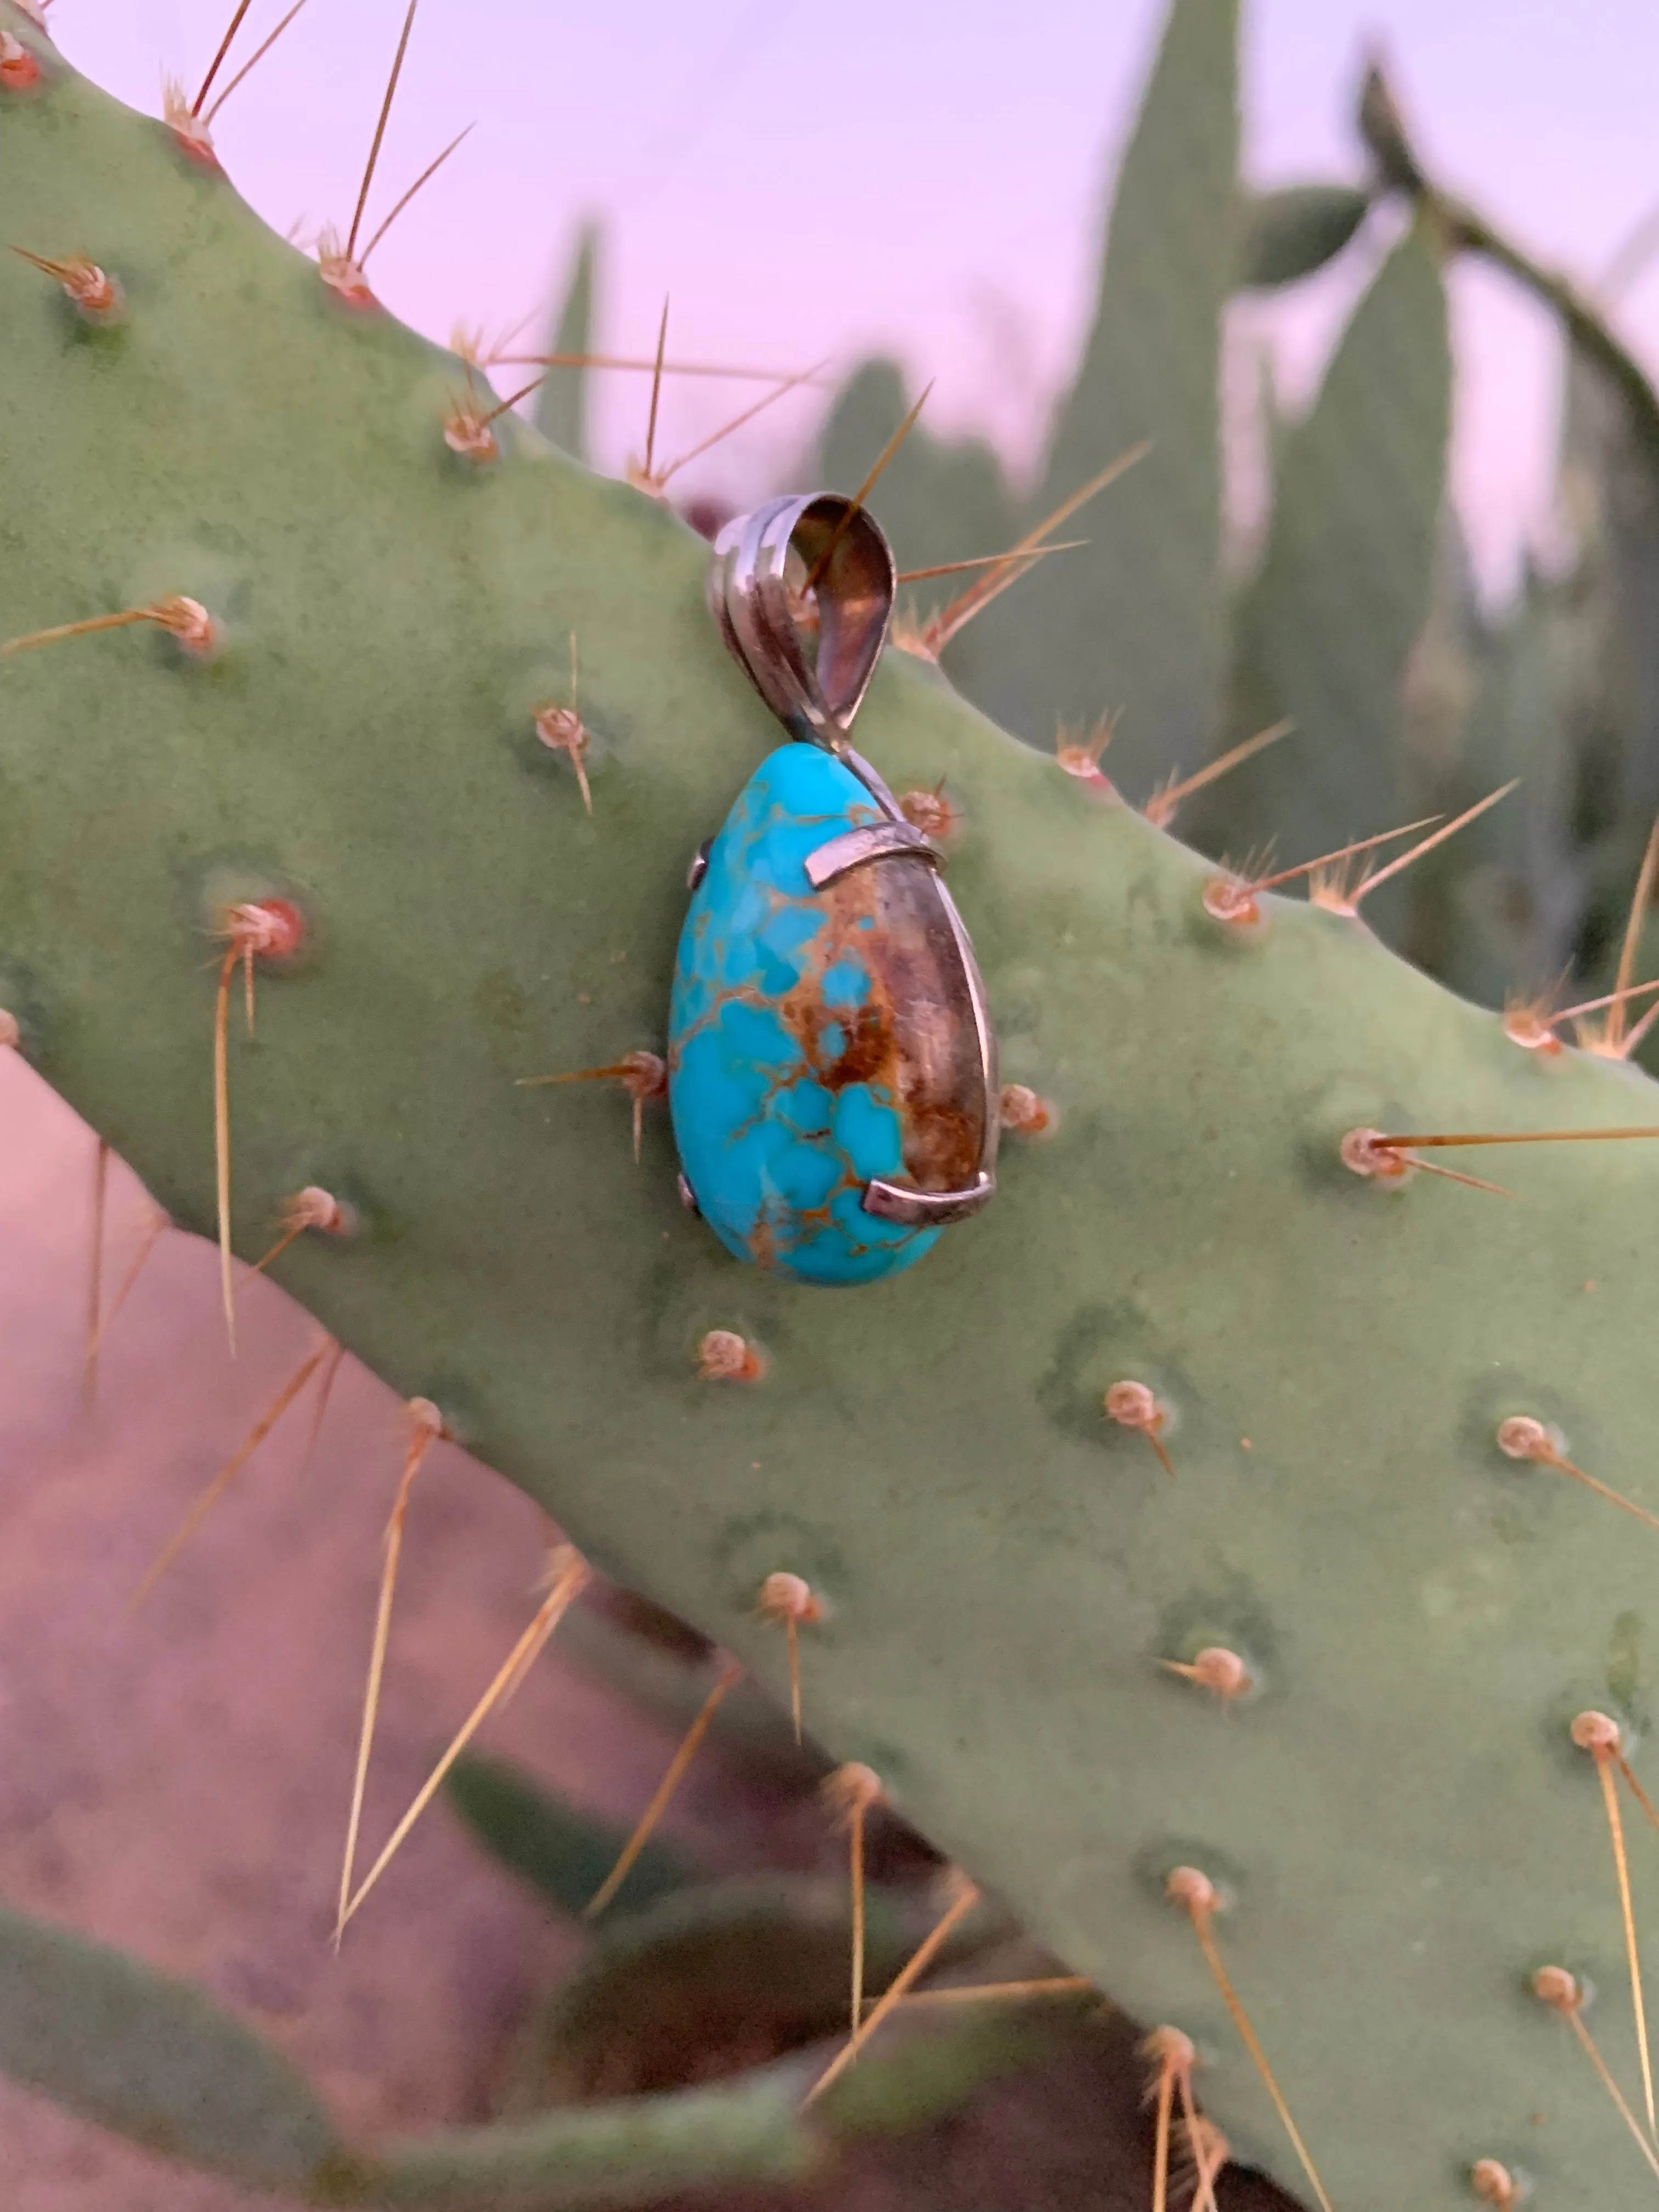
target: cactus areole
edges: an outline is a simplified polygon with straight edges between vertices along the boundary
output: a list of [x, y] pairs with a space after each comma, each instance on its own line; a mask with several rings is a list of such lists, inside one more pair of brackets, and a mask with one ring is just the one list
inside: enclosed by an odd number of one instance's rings
[[718, 838], [691, 865], [693, 898], [678, 946], [671, 1012], [669, 1096], [685, 1194], [732, 1253], [805, 1283], [867, 1283], [909, 1266], [933, 1244], [942, 1226], [977, 1211], [992, 1194], [998, 1125], [996, 1048], [971, 944], [938, 873], [939, 854], [846, 738], [886, 637], [894, 592], [892, 556], [878, 526], [855, 503], [822, 495], [775, 501], [729, 526], [717, 545], [708, 597], [722, 635], [795, 740], [775, 750], [745, 786]]

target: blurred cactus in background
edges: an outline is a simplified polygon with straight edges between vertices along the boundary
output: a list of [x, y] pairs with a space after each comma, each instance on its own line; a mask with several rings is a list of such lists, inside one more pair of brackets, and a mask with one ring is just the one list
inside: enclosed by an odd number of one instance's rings
[[[1285, 719], [1294, 732], [1184, 808], [1182, 834], [1215, 856], [1322, 852], [1412, 816], [1454, 817], [1517, 776], [1524, 788], [1366, 905], [1367, 921], [1417, 964], [1479, 1001], [1610, 990], [1644, 845], [1659, 793], [1659, 403], [1594, 300], [1536, 264], [1429, 182], [1377, 69], [1362, 84], [1355, 122], [1369, 181], [1312, 183], [1251, 194], [1234, 177], [1231, 23], [1224, 8], [1177, 8], [1116, 180], [1093, 332], [1051, 427], [1038, 483], [1018, 495], [988, 446], [913, 431], [877, 498], [904, 567], [948, 563], [1013, 544], [1116, 451], [1146, 438], [1152, 449], [1114, 498], [1111, 523], [1074, 526], [1094, 543], [1035, 568], [941, 655], [956, 687], [1035, 747], [1111, 719], [1109, 772], [1135, 800]], [[1528, 568], [1513, 605], [1492, 612], [1480, 601], [1446, 485], [1452, 385], [1443, 272], [1461, 253], [1483, 255], [1559, 314], [1567, 357], [1556, 501], [1565, 558]], [[1221, 504], [1219, 374], [1229, 295], [1296, 283], [1346, 256], [1369, 257], [1373, 269], [1305, 415], [1280, 420], [1268, 389], [1259, 435], [1271, 470], [1267, 518], [1246, 573], [1230, 574]], [[846, 379], [803, 474], [852, 482], [912, 404], [897, 364], [872, 360]]]

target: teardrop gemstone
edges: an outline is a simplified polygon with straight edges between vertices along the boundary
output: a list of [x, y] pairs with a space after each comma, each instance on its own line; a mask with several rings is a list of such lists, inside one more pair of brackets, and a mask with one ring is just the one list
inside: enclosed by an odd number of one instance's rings
[[833, 838], [885, 819], [869, 791], [845, 763], [816, 744], [791, 741], [767, 757], [745, 787], [712, 848], [680, 937], [670, 1014], [668, 1097], [683, 1170], [702, 1216], [732, 1254], [795, 1280], [830, 1285], [868, 1283], [913, 1264], [935, 1241], [940, 1230], [877, 1218], [861, 1202], [872, 1177], [938, 1193], [971, 1188], [987, 1150], [987, 1084], [968, 973], [951, 916], [931, 864], [921, 855], [885, 854], [814, 889], [805, 871], [808, 856]]

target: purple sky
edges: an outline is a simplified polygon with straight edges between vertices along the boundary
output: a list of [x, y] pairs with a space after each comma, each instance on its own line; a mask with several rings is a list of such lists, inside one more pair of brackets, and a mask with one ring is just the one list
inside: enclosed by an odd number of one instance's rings
[[[625, 0], [555, 8], [545, 0], [424, 0], [376, 187], [383, 208], [466, 120], [479, 126], [376, 255], [376, 289], [407, 320], [442, 338], [458, 319], [536, 332], [580, 215], [594, 210], [610, 226], [600, 336], [610, 347], [649, 351], [665, 291], [673, 345], [689, 356], [800, 367], [884, 345], [939, 382], [929, 410], [935, 427], [984, 426], [1018, 462], [1029, 458], [1090, 306], [1103, 196], [1163, 12], [1163, 0], [1083, 8], [1074, 0], [921, 0], [829, 9], [799, 0]], [[1347, 118], [1359, 53], [1370, 36], [1385, 42], [1420, 137], [1438, 167], [1533, 248], [1591, 279], [1659, 193], [1652, 94], [1659, 27], [1650, 0], [1598, 0], [1593, 9], [1516, 0], [1247, 0], [1246, 166], [1255, 181], [1358, 173]], [[224, 111], [215, 134], [237, 185], [278, 229], [349, 216], [404, 0], [310, 0], [307, 11]], [[1557, 365], [1549, 325], [1504, 283], [1471, 270], [1455, 279], [1455, 318], [1463, 368], [1455, 480], [1486, 576], [1504, 579], [1522, 542], [1545, 531]], [[112, 92], [155, 111], [163, 70], [197, 81], [228, 18], [231, 0], [56, 0], [55, 33], [69, 56]], [[798, 392], [682, 478], [745, 493], [771, 482], [805, 441], [817, 399]], [[1240, 319], [1274, 343], [1292, 392], [1304, 390], [1351, 288], [1324, 283], [1289, 307], [1248, 307]], [[681, 452], [742, 404], [742, 388], [681, 383], [665, 393], [660, 451]], [[599, 458], [613, 467], [643, 441], [644, 381], [607, 379], [599, 412]], [[1659, 266], [1622, 305], [1626, 334], [1659, 361]], [[244, 52], [278, 19], [283, 0], [256, 0]]]

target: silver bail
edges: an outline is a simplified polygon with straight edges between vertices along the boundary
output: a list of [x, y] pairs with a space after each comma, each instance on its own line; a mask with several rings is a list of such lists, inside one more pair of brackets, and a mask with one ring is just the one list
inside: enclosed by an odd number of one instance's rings
[[[841, 754], [887, 638], [896, 592], [896, 563], [884, 532], [866, 511], [840, 494], [822, 493], [775, 499], [726, 525], [716, 539], [706, 588], [709, 607], [726, 643], [791, 735]], [[801, 589], [828, 548], [828, 563], [805, 603]]]

